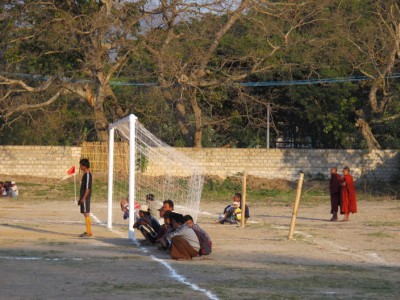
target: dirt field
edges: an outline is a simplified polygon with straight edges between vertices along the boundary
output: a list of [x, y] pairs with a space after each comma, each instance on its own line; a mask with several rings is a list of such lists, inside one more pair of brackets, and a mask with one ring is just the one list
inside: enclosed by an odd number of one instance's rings
[[[202, 210], [206, 212], [200, 216], [199, 224], [210, 233], [214, 244], [213, 255], [188, 262], [173, 262], [166, 254], [153, 247], [140, 247], [128, 240], [126, 232], [116, 229], [109, 231], [103, 224], [94, 222], [92, 238], [78, 238], [79, 234], [85, 230], [83, 219], [73, 202], [51, 200], [35, 201], [0, 199], [0, 299], [241, 299], [400, 299], [400, 200], [386, 200], [366, 201], [359, 197], [359, 212], [351, 217], [351, 222], [335, 223], [327, 221], [330, 217], [328, 199], [323, 199], [317, 204], [300, 204], [296, 226], [295, 240], [287, 240], [292, 211], [292, 207], [278, 204], [249, 203], [251, 207], [251, 221], [245, 229], [232, 225], [215, 225], [211, 223], [226, 203], [202, 203]], [[105, 204], [93, 203], [92, 211], [99, 222], [105, 222]], [[137, 232], [137, 238], [143, 238]]]

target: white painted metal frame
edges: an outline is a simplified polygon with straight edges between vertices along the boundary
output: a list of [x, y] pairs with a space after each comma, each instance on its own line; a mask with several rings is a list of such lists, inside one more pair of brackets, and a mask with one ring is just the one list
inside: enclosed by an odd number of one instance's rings
[[112, 219], [113, 185], [114, 148], [114, 141], [115, 127], [120, 124], [124, 122], [129, 122], [129, 200], [129, 221], [128, 238], [132, 240], [134, 239], [134, 231], [133, 226], [134, 222], [135, 192], [135, 173], [136, 151], [135, 147], [136, 131], [136, 123], [137, 117], [132, 114], [125, 118], [118, 121], [114, 123], [109, 126], [109, 148], [108, 171], [108, 203], [107, 224], [107, 228], [112, 228]]

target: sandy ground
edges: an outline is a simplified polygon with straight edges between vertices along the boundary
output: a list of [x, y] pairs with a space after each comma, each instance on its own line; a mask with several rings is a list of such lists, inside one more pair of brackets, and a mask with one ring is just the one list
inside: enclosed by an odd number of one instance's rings
[[[224, 203], [202, 203], [202, 210], [206, 212], [199, 217], [199, 224], [211, 235], [214, 244], [213, 253], [209, 256], [188, 262], [172, 261], [167, 254], [152, 247], [141, 247], [126, 238], [127, 232], [118, 227], [112, 230], [105, 228], [105, 205], [94, 203], [92, 211], [99, 223], [94, 222], [92, 238], [78, 238], [79, 234], [85, 230], [83, 219], [73, 202], [59, 201], [33, 202], [5, 199], [0, 199], [0, 299], [241, 299], [400, 299], [400, 202], [395, 200], [385, 201], [359, 201], [359, 213], [351, 216], [350, 222], [329, 222], [328, 198], [318, 204], [300, 205], [296, 226], [295, 239], [291, 241], [287, 239], [293, 207], [278, 204], [266, 206], [261, 203], [251, 204], [251, 218], [245, 229], [232, 225], [211, 224], [218, 212], [224, 208]], [[137, 238], [142, 239], [141, 234], [137, 232]]]

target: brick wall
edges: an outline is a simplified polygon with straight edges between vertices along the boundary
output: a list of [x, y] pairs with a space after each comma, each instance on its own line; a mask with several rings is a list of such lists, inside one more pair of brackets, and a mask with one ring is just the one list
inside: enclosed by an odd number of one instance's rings
[[357, 179], [363, 176], [369, 179], [387, 181], [391, 180], [399, 176], [400, 164], [399, 151], [395, 150], [377, 150], [368, 153], [362, 150], [344, 150], [294, 149], [248, 149], [226, 148], [205, 148], [201, 149], [183, 148], [176, 149], [197, 161], [205, 169], [207, 174], [223, 177], [234, 175], [246, 169], [249, 174], [261, 177], [270, 178], [281, 178], [293, 180], [298, 178], [298, 173], [302, 170], [305, 174], [316, 175], [319, 173], [329, 177], [330, 167], [337, 166], [340, 170], [346, 166], [350, 167], [352, 175]]
[[46, 146], [0, 146], [0, 174], [13, 175], [26, 175], [51, 178], [62, 178], [73, 165], [78, 166], [80, 157], [81, 149], [80, 147], [68, 147]]
[[[367, 152], [360, 150], [325, 150], [303, 149], [247, 149], [225, 148], [205, 148], [201, 149], [185, 148], [175, 148], [180, 152], [197, 161], [208, 175], [214, 175], [224, 178], [247, 170], [248, 174], [268, 178], [285, 178], [291, 180], [298, 178], [299, 170], [311, 175], [322, 174], [328, 177], [330, 167], [336, 166], [340, 169], [346, 166], [350, 167], [353, 175], [357, 179], [363, 176], [369, 179], [388, 181], [400, 176], [400, 167], [399, 150], [388, 150]], [[27, 175], [54, 178], [61, 178], [66, 175], [67, 170], [73, 165], [78, 166], [81, 151], [81, 147], [21, 146], [0, 146], [0, 174], [13, 175]], [[177, 169], [175, 174], [180, 174]]]

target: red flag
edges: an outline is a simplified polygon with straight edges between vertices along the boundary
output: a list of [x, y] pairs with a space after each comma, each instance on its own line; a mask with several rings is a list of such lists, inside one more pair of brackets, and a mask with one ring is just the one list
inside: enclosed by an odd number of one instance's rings
[[75, 174], [75, 166], [74, 166], [70, 168], [67, 173], [69, 175]]

